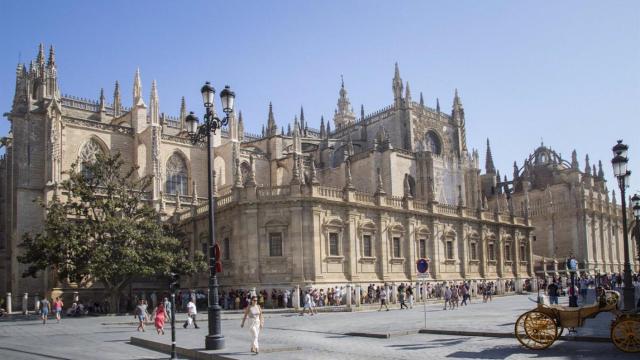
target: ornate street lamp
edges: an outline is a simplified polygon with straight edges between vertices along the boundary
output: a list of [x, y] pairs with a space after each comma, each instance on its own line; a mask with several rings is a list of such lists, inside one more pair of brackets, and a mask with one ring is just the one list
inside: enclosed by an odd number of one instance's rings
[[632, 311], [635, 307], [635, 291], [632, 279], [629, 252], [629, 244], [627, 224], [626, 194], [625, 196], [626, 189], [629, 185], [631, 172], [627, 168], [628, 159], [627, 156], [628, 146], [622, 143], [622, 140], [618, 140], [616, 145], [612, 149], [614, 156], [612, 163], [615, 177], [617, 178], [621, 194], [623, 232], [624, 250], [624, 273], [623, 277], [624, 285], [623, 291], [624, 303], [624, 311]]
[[213, 181], [215, 181], [215, 171], [213, 167], [213, 137], [217, 129], [227, 125], [229, 115], [233, 110], [235, 94], [227, 85], [220, 94], [223, 112], [226, 116], [222, 119], [218, 118], [215, 112], [214, 104], [215, 90], [207, 81], [201, 89], [205, 111], [204, 122], [199, 125], [199, 120], [192, 111], [185, 119], [192, 143], [195, 144], [207, 138], [207, 168], [209, 215], [208, 221], [209, 229], [209, 265], [210, 275], [209, 279], [208, 316], [208, 334], [205, 339], [205, 349], [210, 350], [216, 350], [224, 348], [224, 337], [221, 330], [221, 308], [219, 304], [218, 283], [216, 274], [219, 270], [220, 264], [218, 263], [220, 251], [215, 239], [215, 219], [216, 200], [212, 193]]

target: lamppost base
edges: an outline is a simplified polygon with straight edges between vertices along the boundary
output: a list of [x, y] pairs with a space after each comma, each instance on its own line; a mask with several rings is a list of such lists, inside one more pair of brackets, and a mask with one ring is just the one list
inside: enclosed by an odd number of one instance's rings
[[218, 350], [223, 349], [225, 344], [224, 337], [223, 335], [207, 335], [205, 338], [205, 349], [208, 350]]
[[578, 307], [578, 296], [576, 295], [573, 295], [569, 296], [569, 307]]
[[635, 289], [633, 286], [629, 287], [625, 286], [623, 289], [623, 299], [624, 311], [629, 312], [635, 311]]

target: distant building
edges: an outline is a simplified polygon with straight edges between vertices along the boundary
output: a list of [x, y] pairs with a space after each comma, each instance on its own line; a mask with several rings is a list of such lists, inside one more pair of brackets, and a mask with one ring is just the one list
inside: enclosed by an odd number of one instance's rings
[[[302, 108], [291, 124], [279, 131], [272, 106], [268, 108], [266, 126], [261, 135], [245, 134], [242, 113], [232, 114], [228, 128], [214, 137], [217, 204], [216, 231], [223, 255], [222, 285], [275, 287], [295, 285], [416, 281], [415, 260], [429, 258], [431, 276], [439, 280], [522, 279], [532, 277], [532, 225], [523, 217], [490, 210], [483, 204], [478, 152], [467, 149], [464, 110], [456, 90], [451, 113], [427, 107], [422, 99], [413, 102], [408, 83], [403, 83], [397, 64], [392, 82], [393, 103], [366, 116], [363, 106], [356, 117], [343, 82], [333, 120], [334, 129], [322, 117], [319, 131], [310, 126]], [[190, 251], [207, 250], [206, 149], [203, 144], [191, 145], [185, 130], [186, 103], [175, 100], [180, 115], [172, 117], [160, 112], [158, 88], [153, 81], [147, 105], [143, 99], [140, 72], [135, 73], [131, 109], [122, 105], [119, 84], [115, 86], [112, 102], [108, 103], [102, 90], [98, 102], [60, 94], [53, 47], [46, 61], [43, 46], [29, 68], [21, 64], [17, 67], [15, 95], [11, 111], [6, 115], [11, 123], [11, 132], [4, 142], [7, 151], [0, 161], [0, 292], [40, 292], [54, 288], [67, 292], [74, 284], [59, 283], [47, 274], [37, 279], [21, 278], [24, 267], [16, 261], [23, 232], [42, 230], [43, 211], [33, 200], [37, 198], [49, 199], [71, 165], [79, 159], [94, 159], [96, 153], [121, 153], [127, 163], [140, 166], [138, 174], [155, 176], [148, 199], [166, 220], [179, 224], [186, 234], [183, 242]], [[206, 272], [192, 279], [189, 286], [206, 286]], [[151, 289], [158, 284], [147, 282], [133, 285]]]
[[[570, 162], [565, 160], [556, 152], [547, 146], [541, 145], [528, 157], [520, 167], [514, 162], [512, 179], [508, 181], [506, 175], [501, 179], [493, 164], [491, 150], [487, 141], [486, 174], [482, 175], [483, 192], [488, 199], [489, 206], [500, 212], [513, 212], [529, 219], [535, 228], [535, 239], [532, 243], [534, 254], [542, 257], [549, 273], [554, 273], [554, 261], [559, 263], [558, 268], [564, 273], [566, 259], [571, 255], [575, 255], [581, 270], [586, 270], [589, 274], [622, 272], [624, 263], [623, 242], [622, 209], [616, 203], [615, 190], [610, 198], [605, 181], [602, 162], [598, 161], [598, 166], [590, 164], [588, 154], [585, 159], [584, 170], [581, 172], [575, 149]], [[637, 246], [631, 233], [634, 226], [630, 212], [627, 216], [629, 222], [630, 256], [633, 270], [638, 271]], [[543, 271], [541, 262], [538, 271]]]

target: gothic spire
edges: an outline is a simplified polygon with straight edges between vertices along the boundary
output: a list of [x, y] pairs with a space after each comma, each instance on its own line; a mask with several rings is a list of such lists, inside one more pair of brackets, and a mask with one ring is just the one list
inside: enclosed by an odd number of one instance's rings
[[591, 168], [589, 160], [589, 155], [587, 154], [585, 158], [585, 169], [584, 171], [586, 175], [591, 175]]
[[363, 104], [361, 104], [361, 120], [364, 120], [365, 115], [364, 108]]
[[235, 164], [234, 183], [234, 188], [242, 188], [243, 186], [242, 179], [242, 175], [240, 165], [240, 161], [239, 156], [235, 158]]
[[407, 106], [411, 106], [411, 101], [412, 101], [410, 89], [409, 83], [407, 80], [406, 84], [405, 95], [405, 101]]
[[597, 174], [596, 166], [594, 163], [592, 166], [592, 173], [594, 177], [598, 175]]
[[575, 149], [572, 151], [571, 160], [571, 168], [574, 169], [578, 170], [579, 168], [579, 164], [577, 158], [577, 153]]
[[486, 161], [485, 159], [485, 172], [488, 174], [495, 174], [496, 170], [494, 164], [491, 151], [489, 139], [487, 137]]
[[101, 112], [105, 112], [106, 110], [106, 105], [105, 101], [104, 88], [101, 88], [100, 92], [99, 105], [99, 111]]
[[270, 137], [271, 136], [275, 136], [277, 133], [277, 127], [274, 116], [272, 108], [272, 104], [270, 101], [269, 105], [268, 120], [267, 127], [266, 132], [267, 130], [266, 136]]
[[320, 130], [320, 134], [319, 135], [321, 139], [324, 139], [326, 137], [326, 133], [325, 126], [324, 118], [325, 117], [321, 116]]
[[424, 106], [424, 101], [423, 94], [424, 93], [420, 92], [420, 104], [423, 108]]
[[513, 179], [514, 181], [518, 178], [519, 172], [518, 166], [516, 161], [514, 161], [513, 166]]
[[330, 123], [331, 122], [327, 121], [326, 126], [326, 135], [328, 139], [330, 136], [331, 130]]
[[394, 77], [392, 81], [392, 88], [394, 96], [394, 104], [396, 107], [400, 107], [402, 102], [403, 83], [400, 74], [398, 63], [396, 61], [395, 66]]
[[49, 56], [47, 64], [48, 68], [49, 67], [55, 66], [55, 54], [54, 50], [53, 45], [51, 45], [49, 51]]
[[157, 86], [156, 79], [152, 81], [150, 96], [150, 118], [152, 124], [160, 124], [159, 102], [157, 90]]
[[139, 67], [136, 71], [134, 78], [133, 93], [133, 103], [134, 107], [137, 106], [144, 106], [144, 102], [142, 98], [142, 87], [140, 74], [140, 70]]
[[119, 117], [121, 113], [121, 109], [122, 107], [121, 102], [121, 98], [119, 86], [119, 83], [116, 79], [114, 90], [113, 101], [114, 115], [115, 117]]
[[180, 125], [182, 129], [185, 129], [186, 125], [185, 121], [187, 114], [185, 97], [183, 96], [182, 95], [181, 100], [180, 110], [179, 113]]
[[287, 126], [287, 136], [292, 136], [291, 124], [289, 123]]
[[43, 43], [40, 43], [39, 46], [39, 51], [37, 57], [37, 64], [40, 65], [44, 65], [45, 63], [44, 47]]
[[[301, 105], [300, 114], [300, 119], [301, 129], [307, 130], [307, 126], [305, 120], [303, 107]], [[304, 134], [305, 137], [306, 135], [306, 133], [302, 133]]]
[[441, 110], [440, 109], [439, 98], [436, 98], [436, 110], [437, 114], [440, 114]]
[[598, 162], [598, 177], [600, 178], [604, 178], [604, 173], [602, 165], [602, 161], [600, 159]]

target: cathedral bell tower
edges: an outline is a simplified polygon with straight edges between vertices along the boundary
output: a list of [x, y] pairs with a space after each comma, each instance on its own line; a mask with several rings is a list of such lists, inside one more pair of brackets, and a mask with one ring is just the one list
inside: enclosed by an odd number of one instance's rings
[[344, 85], [344, 81], [345, 80], [341, 79], [341, 87], [339, 93], [339, 98], [337, 104], [337, 108], [334, 114], [334, 124], [337, 129], [347, 126], [355, 122], [355, 115], [352, 107], [350, 103], [347, 92]]

